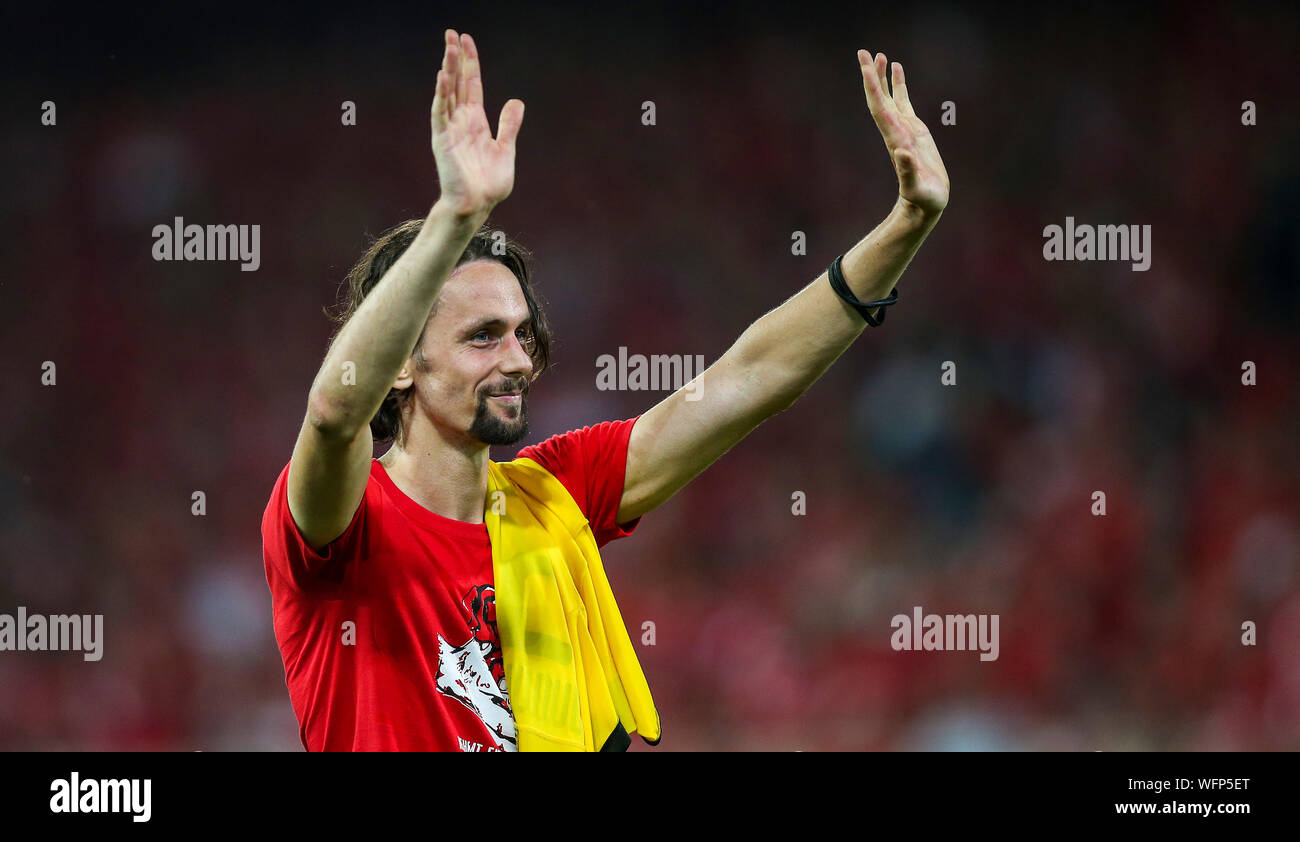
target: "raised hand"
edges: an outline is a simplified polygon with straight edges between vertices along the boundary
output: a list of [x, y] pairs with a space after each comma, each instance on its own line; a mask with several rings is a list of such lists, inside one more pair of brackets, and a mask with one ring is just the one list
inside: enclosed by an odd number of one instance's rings
[[497, 139], [493, 139], [483, 106], [483, 93], [478, 52], [471, 36], [448, 29], [445, 33], [445, 50], [442, 68], [439, 72], [431, 113], [432, 143], [441, 191], [440, 201], [457, 211], [468, 215], [487, 212], [510, 194], [514, 184], [515, 142], [523, 119], [524, 103], [517, 99], [510, 99], [504, 105], [499, 119]]
[[910, 102], [902, 66], [897, 61], [893, 65], [893, 95], [889, 93], [886, 78], [887, 58], [882, 52], [873, 59], [867, 50], [858, 50], [858, 57], [869, 109], [886, 145], [898, 177], [900, 198], [929, 215], [937, 215], [947, 206], [949, 195], [949, 178], [930, 131], [916, 115]]

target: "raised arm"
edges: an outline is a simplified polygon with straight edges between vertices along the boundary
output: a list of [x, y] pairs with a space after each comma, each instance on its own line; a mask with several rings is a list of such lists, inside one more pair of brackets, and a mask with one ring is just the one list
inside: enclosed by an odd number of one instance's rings
[[[306, 415], [289, 465], [288, 506], [300, 531], [311, 546], [321, 549], [345, 531], [362, 500], [370, 469], [372, 439], [369, 424], [410, 358], [437, 295], [472, 237], [494, 206], [510, 194], [514, 178], [515, 144], [525, 105], [515, 98], [504, 104], [495, 141], [485, 116], [477, 49], [471, 37], [447, 29], [443, 65], [438, 75], [431, 115], [432, 142], [441, 193], [413, 242], [375, 286], [336, 337], [312, 385]], [[354, 364], [353, 377], [343, 378], [345, 361]]]
[[[817, 279], [746, 329], [732, 347], [698, 378], [648, 411], [635, 425], [629, 441], [624, 490], [617, 518], [623, 524], [657, 507], [769, 417], [790, 407], [860, 335], [867, 325], [861, 316], [835, 294], [824, 271]], [[887, 57], [858, 51], [868, 106], [889, 152], [898, 177], [900, 194], [888, 217], [844, 255], [841, 266], [846, 281], [859, 302], [886, 298], [948, 203], [949, 179], [931, 134], [910, 106], [902, 66], [894, 62], [892, 97], [886, 82]]]

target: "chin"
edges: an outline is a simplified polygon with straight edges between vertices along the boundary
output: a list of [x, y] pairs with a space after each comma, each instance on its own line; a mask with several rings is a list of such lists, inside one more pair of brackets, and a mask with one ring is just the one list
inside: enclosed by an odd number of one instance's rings
[[519, 407], [497, 407], [498, 412], [490, 409], [483, 403], [479, 408], [468, 433], [476, 440], [489, 445], [512, 445], [523, 439], [528, 434], [529, 428], [526, 403]]

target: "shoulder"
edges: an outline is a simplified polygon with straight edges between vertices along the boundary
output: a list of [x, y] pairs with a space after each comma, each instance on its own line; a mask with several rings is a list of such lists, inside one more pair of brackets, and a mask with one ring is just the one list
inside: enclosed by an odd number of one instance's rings
[[620, 449], [625, 450], [633, 428], [640, 415], [624, 420], [611, 420], [554, 435], [537, 444], [526, 447], [519, 451], [516, 458], [529, 458], [552, 471], [566, 467], [564, 463], [596, 455], [608, 455]]
[[[300, 532], [294, 519], [288, 503], [288, 479], [292, 464], [290, 460], [281, 470], [274, 484], [263, 515], [262, 530], [265, 546], [277, 545], [299, 550], [310, 550]], [[354, 535], [367, 519], [367, 514], [386, 504], [386, 496], [383, 481], [387, 479], [378, 460], [372, 460], [365, 490], [347, 530], [331, 544], [347, 543], [341, 539]]]

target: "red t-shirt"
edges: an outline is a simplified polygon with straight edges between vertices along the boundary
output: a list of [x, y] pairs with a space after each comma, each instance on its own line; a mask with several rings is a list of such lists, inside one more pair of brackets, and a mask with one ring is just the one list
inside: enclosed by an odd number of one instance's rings
[[[304, 747], [309, 750], [380, 750], [515, 751], [516, 745], [495, 614], [491, 549], [486, 526], [449, 519], [425, 509], [398, 489], [378, 460], [373, 460], [365, 495], [346, 532], [318, 553], [303, 539], [287, 507], [287, 464], [274, 487], [262, 524], [265, 571], [272, 598], [274, 630], [284, 662], [288, 688]], [[615, 521], [623, 489], [628, 439], [637, 418], [583, 427], [520, 450], [517, 456], [532, 458], [561, 480], [591, 524], [598, 546], [632, 533], [640, 519], [619, 526]]]

